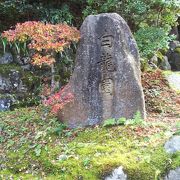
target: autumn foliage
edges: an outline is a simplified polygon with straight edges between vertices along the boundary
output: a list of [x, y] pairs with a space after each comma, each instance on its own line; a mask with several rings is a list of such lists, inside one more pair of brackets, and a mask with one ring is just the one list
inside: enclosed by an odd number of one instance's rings
[[[29, 21], [21, 24], [19, 22], [14, 29], [11, 29], [2, 33], [2, 37], [11, 45], [16, 45], [20, 44], [26, 47], [26, 48], [32, 52], [30, 56], [32, 65], [33, 64], [41, 67], [43, 64], [51, 66], [51, 72], [54, 67], [55, 59], [55, 54], [59, 52], [63, 52], [65, 48], [69, 47], [72, 42], [76, 42], [80, 39], [80, 34], [78, 30], [65, 24], [58, 24], [54, 25], [48, 23], [46, 24], [42, 22]], [[52, 95], [48, 98], [44, 96], [46, 100], [44, 100], [43, 104], [50, 107], [52, 113], [57, 113], [59, 109], [60, 109], [67, 103], [73, 100], [73, 94], [69, 93], [69, 94], [66, 93], [70, 86], [66, 86], [56, 93], [54, 93], [54, 79], [52, 71], [51, 84], [51, 90], [46, 89], [45, 95], [46, 94]]]
[[32, 21], [28, 21], [26, 22], [21, 24], [19, 23], [16, 25], [14, 30], [10, 30], [6, 31], [2, 34], [2, 37], [7, 39], [8, 42], [12, 44], [17, 42], [26, 44], [27, 48], [33, 50], [35, 52], [31, 58], [32, 58], [32, 64], [35, 65], [42, 66], [42, 64], [50, 65], [54, 63], [55, 61], [53, 54], [53, 53], [57, 52], [61, 52], [73, 42], [77, 42], [80, 38], [80, 34], [78, 30], [65, 24], [57, 24], [55, 25], [47, 23]]
[[71, 87], [70, 86], [69, 84], [64, 87], [58, 92], [53, 95], [51, 95], [48, 99], [43, 101], [43, 104], [46, 106], [50, 107], [50, 109], [51, 113], [56, 114], [57, 114], [57, 112], [61, 109], [68, 103], [73, 101], [74, 99], [74, 94], [70, 92]]

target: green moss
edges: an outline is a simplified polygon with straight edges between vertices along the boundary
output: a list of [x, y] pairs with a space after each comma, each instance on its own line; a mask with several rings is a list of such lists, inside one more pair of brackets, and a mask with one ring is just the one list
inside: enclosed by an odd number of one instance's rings
[[[38, 158], [33, 155], [32, 159], [36, 159], [40, 165], [47, 174], [47, 176], [50, 174], [55, 174], [61, 178], [78, 179], [81, 175], [84, 180], [93, 179], [99, 179], [106, 174], [110, 172], [115, 168], [122, 165], [128, 174], [128, 178], [133, 180], [137, 180], [137, 178], [140, 180], [148, 180], [154, 179], [158, 171], [162, 174], [164, 173], [168, 164], [169, 156], [165, 153], [161, 147], [159, 147], [156, 149], [140, 149], [132, 142], [130, 137], [126, 137], [125, 132], [123, 132], [124, 128], [117, 127], [110, 129], [87, 129], [71, 142], [66, 144], [67, 145], [53, 147], [49, 146], [47, 151], [44, 150]], [[59, 160], [57, 156], [64, 155], [68, 158], [63, 160]], [[62, 172], [59, 175], [58, 172]]]
[[23, 72], [22, 75], [22, 80], [29, 90], [33, 90], [31, 89], [35, 86], [38, 88], [40, 85], [40, 78], [32, 73], [33, 72]]
[[16, 174], [17, 173], [22, 172], [20, 171], [25, 171], [30, 165], [30, 163], [28, 159], [24, 157], [27, 155], [25, 154], [27, 149], [27, 144], [23, 146], [21, 146], [23, 147], [18, 150], [14, 152], [13, 151], [9, 151], [7, 154], [8, 160], [7, 158], [6, 166], [10, 171]]
[[171, 165], [172, 169], [175, 169], [176, 167], [180, 167], [180, 151], [178, 152], [176, 152], [176, 153], [172, 155], [172, 164]]
[[7, 170], [2, 170], [0, 173], [0, 180], [2, 177], [2, 180], [7, 179], [20, 180], [18, 179], [29, 180], [29, 179], [38, 180], [39, 179], [36, 175], [36, 177], [31, 174], [26, 173], [28, 174], [20, 173], [16, 175], [17, 174], [12, 174], [12, 172]]
[[40, 79], [39, 77], [34, 75], [32, 72], [24, 71], [19, 65], [13, 64], [4, 64], [0, 66], [0, 75], [4, 76], [5, 77], [9, 77], [9, 73], [12, 71], [10, 70], [14, 70], [19, 71], [22, 77], [22, 80], [27, 87], [29, 89], [30, 89], [34, 86], [32, 85], [36, 85], [37, 88], [40, 84]]
[[15, 64], [2, 64], [0, 67], [0, 74], [6, 77], [8, 76], [11, 71], [11, 70], [22, 71], [21, 67]]
[[156, 55], [160, 61], [162, 61], [164, 57], [165, 56], [161, 53], [163, 52], [158, 51], [156, 54]]
[[[46, 179], [79, 179], [88, 180], [101, 179], [111, 172], [116, 167], [123, 166], [124, 170], [128, 175], [128, 180], [149, 180], [156, 179], [164, 176], [165, 172], [180, 165], [179, 152], [172, 156], [167, 154], [163, 149], [163, 145], [166, 139], [164, 131], [160, 134], [155, 134], [154, 136], [150, 136], [148, 141], [142, 136], [135, 136], [133, 127], [125, 126], [118, 126], [110, 128], [99, 127], [93, 128], [79, 129], [70, 131], [71, 135], [67, 135], [65, 130], [63, 136], [55, 136], [53, 130], [58, 124], [53, 120], [49, 118], [45, 121], [39, 120], [40, 112], [37, 114], [35, 110], [23, 109], [12, 112], [0, 113], [0, 117], [5, 124], [10, 127], [4, 132], [6, 133], [15, 131], [15, 135], [11, 137], [16, 143], [11, 148], [7, 148], [8, 140], [4, 142], [3, 147], [9, 149], [5, 154], [7, 159], [2, 164], [6, 166], [6, 170], [0, 171], [0, 175], [4, 177], [8, 175], [15, 177], [14, 179], [22, 177], [22, 179], [31, 178], [35, 179], [36, 178], [42, 177]], [[36, 154], [36, 148], [41, 144], [41, 151], [39, 155]], [[26, 138], [24, 144], [18, 144], [18, 143], [22, 137]], [[31, 177], [32, 172], [35, 176]]]
[[175, 74], [180, 75], [180, 72], [175, 72], [168, 70], [164, 71], [162, 71], [163, 75], [167, 76], [170, 75]]
[[60, 79], [60, 75], [55, 75], [54, 79], [55, 77], [55, 81], [59, 81]]
[[180, 53], [180, 47], [176, 47], [174, 51], [174, 52], [179, 53]]

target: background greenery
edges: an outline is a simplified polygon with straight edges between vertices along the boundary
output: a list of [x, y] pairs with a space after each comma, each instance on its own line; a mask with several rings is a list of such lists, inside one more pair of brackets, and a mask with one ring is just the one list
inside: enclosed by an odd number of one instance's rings
[[[177, 19], [180, 12], [180, 2], [177, 0], [113, 0], [56, 0], [52, 1], [48, 0], [35, 0], [37, 1], [29, 0], [0, 0], [0, 32], [8, 29], [13, 26], [18, 22], [22, 22], [30, 20], [49, 22], [54, 24], [62, 22], [78, 27], [82, 24], [83, 19], [90, 14], [96, 14], [106, 12], [115, 12], [121, 15], [127, 22], [135, 36], [140, 50], [141, 57], [146, 58], [151, 58], [156, 51], [160, 49], [168, 49], [168, 41], [173, 39], [173, 36], [168, 36], [171, 28], [177, 25]], [[156, 40], [150, 44], [151, 40]]]

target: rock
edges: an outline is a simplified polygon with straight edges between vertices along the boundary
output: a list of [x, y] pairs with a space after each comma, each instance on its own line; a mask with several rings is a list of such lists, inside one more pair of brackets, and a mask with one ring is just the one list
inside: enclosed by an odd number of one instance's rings
[[173, 50], [177, 47], [180, 47], [180, 42], [178, 41], [171, 41], [169, 44], [170, 50], [173, 51], [175, 51]]
[[176, 136], [172, 137], [169, 141], [166, 142], [164, 147], [167, 153], [175, 153], [176, 151], [180, 151], [180, 136]]
[[24, 65], [29, 65], [31, 60], [31, 58], [27, 56], [26, 57], [22, 57], [21, 60]]
[[169, 58], [169, 63], [171, 64], [172, 70], [180, 71], [180, 52], [175, 52], [171, 53], [171, 56]]
[[171, 67], [169, 63], [167, 55], [166, 57], [165, 55], [161, 61], [160, 61], [159, 65], [160, 69], [165, 70], [171, 70]]
[[[28, 92], [27, 86], [23, 83], [22, 78], [22, 76], [20, 72], [14, 69], [10, 69], [7, 74], [0, 74], [0, 111], [2, 111], [9, 110], [14, 104], [18, 104], [19, 100], [23, 100], [27, 95], [30, 95], [26, 92]], [[13, 96], [11, 95], [12, 93], [13, 95]]]
[[157, 69], [158, 59], [158, 57], [154, 55], [148, 62], [149, 66], [153, 68], [153, 69]]
[[72, 93], [74, 96], [74, 100], [64, 105], [62, 109], [59, 112], [59, 119], [70, 127], [93, 125], [102, 123], [105, 120], [111, 118], [118, 118], [123, 117], [128, 118], [132, 118], [137, 111], [141, 111], [142, 117], [145, 117], [145, 113], [144, 98], [141, 84], [140, 69], [140, 61], [136, 43], [126, 22], [116, 13], [104, 13], [96, 16], [92, 15], [88, 16], [83, 23], [80, 30], [81, 32], [81, 38], [77, 54], [75, 68], [72, 76], [68, 85], [72, 88], [65, 93]]
[[11, 83], [9, 79], [0, 75], [0, 92], [4, 92], [4, 93], [9, 91], [11, 88]]
[[172, 27], [172, 28], [169, 35], [175, 35], [176, 38], [174, 39], [178, 40], [180, 38], [178, 28], [178, 26], [176, 26]]
[[174, 170], [170, 170], [168, 174], [164, 179], [165, 180], [180, 180], [180, 167], [179, 167]]
[[27, 70], [27, 71], [31, 70], [31, 64], [27, 64], [25, 65], [21, 65], [21, 67], [24, 71]]
[[18, 90], [19, 88], [20, 83], [21, 79], [21, 75], [20, 75], [19, 71], [13, 70], [12, 69], [9, 75], [9, 79], [11, 83], [11, 88], [12, 86], [13, 90]]
[[1, 98], [0, 96], [0, 112], [3, 111], [9, 110], [12, 102], [11, 98]]
[[0, 64], [8, 64], [13, 62], [13, 57], [11, 53], [6, 53], [1, 57], [0, 58]]
[[167, 55], [170, 65], [171, 65], [171, 69], [174, 70], [180, 71], [180, 42], [178, 41], [172, 41], [169, 46], [170, 46], [170, 48], [168, 52], [167, 51]]
[[121, 166], [113, 170], [113, 172], [111, 173], [112, 174], [104, 178], [106, 179], [103, 180], [127, 180], [127, 176], [123, 171], [123, 167]]
[[13, 53], [14, 61], [15, 63], [21, 66], [30, 64], [31, 59], [29, 54], [29, 56], [22, 56], [18, 54], [15, 52]]
[[9, 74], [5, 76], [1, 75], [0, 76], [0, 92], [5, 93], [10, 93], [14, 92], [23, 93], [27, 91], [27, 89], [23, 83], [21, 79], [22, 78], [20, 72], [12, 69]]

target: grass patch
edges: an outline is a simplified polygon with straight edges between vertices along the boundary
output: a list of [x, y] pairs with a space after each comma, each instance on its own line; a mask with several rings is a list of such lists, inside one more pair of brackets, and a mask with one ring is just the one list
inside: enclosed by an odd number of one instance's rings
[[169, 129], [164, 126], [147, 124], [126, 125], [107, 127], [98, 126], [93, 128], [77, 129], [65, 129], [55, 118], [47, 116], [45, 119], [43, 116], [42, 110], [38, 108], [25, 108], [13, 111], [0, 113], [1, 123], [0, 125], [2, 134], [1, 141], [1, 146], [2, 144], [0, 162], [1, 166], [0, 177], [3, 179], [7, 179], [11, 177], [15, 179], [37, 179], [41, 178], [50, 179], [81, 179], [86, 180], [101, 179], [111, 172], [115, 167], [122, 166], [128, 175], [128, 179], [135, 180], [151, 180], [157, 177], [163, 177], [167, 170], [180, 166], [180, 154], [170, 155], [166, 154], [163, 148], [163, 144], [169, 137], [168, 133]]

